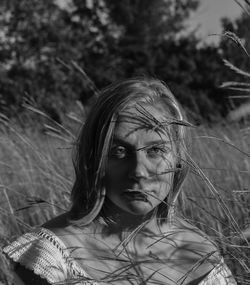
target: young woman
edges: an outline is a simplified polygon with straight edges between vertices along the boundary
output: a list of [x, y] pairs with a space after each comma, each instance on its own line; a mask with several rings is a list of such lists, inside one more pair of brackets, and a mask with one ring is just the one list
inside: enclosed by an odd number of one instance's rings
[[33, 232], [25, 234], [6, 247], [4, 251], [15, 263], [15, 284], [160, 284], [189, 284], [212, 285], [237, 284], [219, 253], [215, 244], [202, 232], [177, 216], [175, 212], [175, 204], [188, 171], [186, 139], [189, 123], [184, 119], [178, 103], [168, 88], [159, 80], [138, 78], [124, 81], [110, 86], [102, 92], [92, 109], [82, 129], [77, 145], [75, 165], [76, 180], [72, 190], [72, 207], [68, 212], [53, 219]]

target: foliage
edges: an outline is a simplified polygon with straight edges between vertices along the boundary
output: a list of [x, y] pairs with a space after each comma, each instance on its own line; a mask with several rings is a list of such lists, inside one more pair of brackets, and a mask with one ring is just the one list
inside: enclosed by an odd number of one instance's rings
[[[202, 118], [208, 121], [219, 119], [221, 115], [225, 115], [228, 103], [225, 92], [218, 88], [223, 77], [222, 72], [223, 67], [221, 58], [216, 47], [211, 46], [207, 46], [197, 49], [197, 41], [187, 38], [185, 39], [181, 39], [177, 42], [166, 43], [162, 45], [157, 57], [156, 75], [170, 85], [171, 89], [188, 112], [191, 118], [196, 119], [199, 123]], [[164, 60], [167, 53], [168, 59]]]
[[[0, 75], [0, 109], [11, 116], [21, 112], [21, 104], [28, 97], [40, 108], [47, 111], [54, 118], [60, 121], [60, 115], [68, 111], [74, 100], [81, 100], [85, 105], [93, 94], [93, 88], [89, 87], [89, 76], [98, 88], [102, 88], [113, 81], [138, 75], [145, 75], [156, 76], [167, 82], [176, 94], [178, 98], [187, 108], [190, 115], [199, 122], [202, 117], [208, 120], [213, 120], [226, 113], [227, 100], [221, 91], [217, 88], [221, 78], [223, 67], [218, 50], [214, 47], [205, 46], [198, 48], [199, 42], [194, 35], [186, 33], [185, 37], [181, 35], [185, 29], [185, 21], [193, 10], [199, 5], [197, 0], [188, 1], [184, 0], [175, 1], [167, 0], [147, 1], [143, 0], [131, 1], [98, 0], [86, 1], [72, 0], [66, 9], [51, 1], [12, 0], [2, 3], [2, 11], [0, 19], [3, 28], [3, 35], [0, 39], [0, 58], [1, 64]], [[77, 63], [83, 72], [79, 72], [71, 62]]]
[[[2, 70], [1, 95], [8, 106], [20, 106], [23, 100], [24, 95], [26, 94], [34, 99], [38, 106], [43, 107], [48, 111], [49, 108], [64, 111], [66, 105], [79, 98], [84, 102], [90, 94], [85, 93], [86, 85], [81, 75], [70, 66], [61, 62], [62, 61], [67, 63], [73, 61], [83, 62], [84, 59], [92, 58], [92, 54], [100, 53], [101, 47], [100, 47], [98, 35], [95, 29], [91, 22], [93, 15], [86, 12], [83, 17], [79, 18], [76, 12], [61, 9], [51, 1], [32, 1], [28, 0], [18, 1], [13, 0], [8, 8], [10, 15], [7, 20], [7, 28], [5, 36], [5, 43], [1, 50], [2, 60], [6, 67]], [[90, 59], [86, 64], [90, 63]]]

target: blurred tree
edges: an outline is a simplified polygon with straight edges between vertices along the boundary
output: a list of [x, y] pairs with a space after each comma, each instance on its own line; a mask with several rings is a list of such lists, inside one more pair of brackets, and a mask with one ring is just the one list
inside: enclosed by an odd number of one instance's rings
[[[179, 35], [185, 30], [185, 20], [189, 17], [190, 13], [196, 9], [198, 5], [198, 1], [166, 1], [162, 0], [152, 1], [139, 0], [133, 1], [129, 0], [123, 1], [108, 0], [101, 2], [103, 11], [105, 15], [110, 15], [106, 19], [108, 26], [113, 32], [109, 34], [115, 35], [115, 39], [106, 41], [106, 49], [101, 66], [92, 70], [88, 69], [89, 73], [99, 87], [109, 83], [117, 79], [140, 75], [145, 75], [156, 76], [167, 82], [180, 101], [188, 110], [189, 115], [197, 121], [218, 119], [221, 114], [225, 115], [227, 108], [227, 101], [222, 90], [217, 89], [221, 82], [222, 75], [222, 62], [217, 48], [206, 46], [198, 49], [199, 41], [191, 34], [187, 33], [185, 37]], [[84, 1], [73, 1], [81, 18], [84, 14]], [[91, 1], [92, 4], [91, 9], [101, 1]], [[97, 56], [89, 57], [92, 61], [99, 60]], [[105, 57], [109, 58], [108, 62]]]
[[163, 43], [175, 41], [179, 33], [185, 29], [185, 21], [189, 16], [190, 13], [198, 7], [198, 0], [193, 0], [189, 1], [183, 0], [174, 1], [158, 0], [154, 1], [144, 0], [130, 0], [122, 1], [108, 0], [106, 2], [110, 12], [110, 15], [113, 20], [121, 29], [118, 47], [122, 66], [125, 72], [125, 76], [147, 73], [154, 75], [155, 71], [157, 50]]
[[[61, 99], [66, 96], [64, 86], [66, 79], [65, 74], [55, 67], [55, 61], [56, 51], [59, 47], [59, 42], [63, 43], [66, 39], [66, 35], [65, 26], [63, 22], [64, 18], [62, 16], [60, 21], [59, 13], [63, 13], [50, 1], [32, 1], [28, 0], [20, 1], [10, 0], [5, 8], [9, 14], [8, 20], [5, 23], [7, 30], [4, 36], [5, 46], [1, 48], [1, 60], [5, 67], [1, 72], [6, 76], [1, 78], [0, 91], [7, 106], [19, 107], [22, 102], [25, 94], [32, 96], [39, 106], [43, 107], [56, 105], [60, 110]], [[64, 47], [60, 45], [60, 51]], [[3, 79], [8, 77], [8, 81]], [[19, 111], [15, 108], [15, 112]]]
[[0, 23], [3, 27], [0, 37], [0, 59], [1, 63], [0, 74], [0, 110], [7, 110], [11, 115], [16, 113], [25, 96], [31, 97], [38, 107], [44, 109], [53, 116], [58, 118], [78, 98], [85, 104], [92, 95], [94, 90], [86, 74], [93, 80], [98, 88], [102, 87], [116, 80], [138, 75], [147, 75], [156, 76], [167, 82], [176, 94], [178, 98], [188, 109], [192, 117], [199, 119], [203, 117], [210, 120], [221, 112], [221, 106], [225, 102], [215, 94], [219, 93], [216, 87], [219, 83], [221, 62], [218, 51], [215, 47], [208, 47], [198, 48], [198, 41], [193, 34], [184, 33], [186, 20], [189, 16], [198, 6], [198, 0], [157, 0], [153, 1], [145, 0], [126, 0], [122, 1], [108, 0], [74, 0], [68, 1], [66, 6], [57, 5], [60, 1], [54, 2], [50, 0], [10, 0], [1, 3]]
[[[66, 106], [80, 97], [84, 102], [91, 95], [87, 93], [86, 83], [82, 78], [82, 74], [76, 71], [71, 64], [66, 64], [72, 61], [81, 62], [82, 58], [88, 58], [93, 51], [99, 52], [102, 48], [100, 44], [100, 32], [96, 31], [93, 21], [93, 15], [87, 11], [82, 19], [78, 18], [75, 10], [68, 10], [62, 9], [52, 1], [48, 0], [44, 1], [34, 0], [10, 0], [3, 8], [5, 14], [7, 10], [9, 17], [1, 17], [1, 23], [6, 29], [0, 49], [0, 59], [4, 67], [1, 71], [0, 86], [1, 101], [5, 103], [9, 110], [17, 112], [17, 108], [21, 105], [25, 94], [32, 97], [38, 106], [46, 110], [50, 113], [59, 113], [65, 111]], [[11, 110], [9, 106], [16, 107]]]
[[218, 50], [215, 46], [204, 46], [197, 49], [197, 39], [193, 39], [189, 38], [182, 38], [174, 42], [169, 42], [162, 45], [160, 50], [158, 53], [156, 71], [157, 76], [169, 84], [170, 87], [179, 100], [185, 107], [189, 115], [198, 123], [204, 119], [209, 121], [213, 121], [219, 119], [221, 115], [225, 115], [227, 101], [222, 91], [218, 87], [220, 84], [222, 79], [223, 65]]

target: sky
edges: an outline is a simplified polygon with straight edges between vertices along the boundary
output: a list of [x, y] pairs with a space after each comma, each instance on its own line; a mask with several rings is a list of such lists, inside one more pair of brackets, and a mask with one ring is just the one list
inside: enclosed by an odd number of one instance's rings
[[[233, 19], [239, 16], [243, 11], [241, 7], [233, 0], [200, 0], [200, 5], [197, 11], [193, 14], [188, 22], [191, 28], [199, 27], [197, 33], [204, 41], [210, 43], [218, 41], [218, 36], [208, 36], [211, 34], [220, 34], [221, 30], [220, 19], [223, 17], [227, 17]], [[243, 0], [238, 0], [238, 2], [243, 3]]]

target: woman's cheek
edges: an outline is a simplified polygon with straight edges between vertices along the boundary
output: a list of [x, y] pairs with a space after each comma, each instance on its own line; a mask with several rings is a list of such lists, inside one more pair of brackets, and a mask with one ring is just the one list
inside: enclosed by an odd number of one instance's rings
[[173, 164], [169, 157], [163, 157], [165, 158], [161, 158], [158, 162], [154, 164], [154, 168], [155, 170], [154, 169], [155, 174], [161, 175], [167, 173], [169, 169], [173, 168]]
[[110, 162], [109, 160], [106, 170], [106, 175], [110, 177], [112, 176], [114, 178], [118, 176], [122, 176], [125, 175], [128, 168], [127, 164], [124, 160], [123, 162], [120, 160], [111, 160]]

